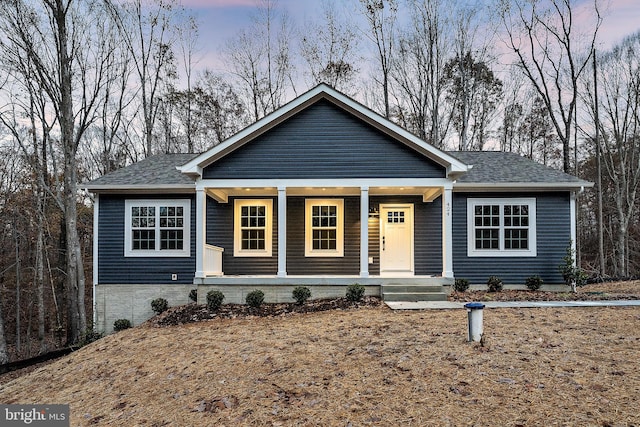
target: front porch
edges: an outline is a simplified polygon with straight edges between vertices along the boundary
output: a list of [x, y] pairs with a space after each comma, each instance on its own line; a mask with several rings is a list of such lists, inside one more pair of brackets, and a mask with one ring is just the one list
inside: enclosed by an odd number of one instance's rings
[[312, 299], [320, 299], [344, 297], [348, 286], [355, 283], [365, 286], [365, 295], [378, 296], [387, 301], [441, 301], [446, 300], [446, 296], [454, 282], [453, 278], [423, 276], [403, 277], [388, 277], [372, 276], [365, 278], [355, 275], [353, 276], [289, 276], [285, 277], [269, 276], [225, 276], [198, 278], [194, 281], [198, 288], [198, 304], [206, 304], [206, 294], [211, 290], [220, 290], [225, 296], [225, 302], [243, 304], [247, 293], [260, 288], [265, 294], [265, 302], [294, 302], [292, 295], [293, 289], [298, 286], [307, 286], [311, 291]]
[[[197, 186], [195, 211], [196, 269], [194, 283], [200, 286], [295, 286], [344, 286], [356, 282], [372, 288], [395, 284], [430, 285], [434, 279], [453, 279], [452, 254], [452, 182], [445, 178], [426, 178], [422, 179], [387, 179], [384, 186], [380, 186], [380, 179], [340, 180], [342, 186], [337, 186], [335, 180], [302, 182], [262, 181], [245, 180], [241, 182], [201, 180]], [[326, 233], [329, 238], [328, 247], [314, 247], [310, 206], [316, 202], [322, 204], [337, 203], [332, 220], [338, 224]], [[241, 215], [248, 204], [250, 209], [257, 207], [260, 216], [256, 234], [248, 227], [245, 237]], [[248, 240], [246, 236], [257, 236], [257, 244]]]

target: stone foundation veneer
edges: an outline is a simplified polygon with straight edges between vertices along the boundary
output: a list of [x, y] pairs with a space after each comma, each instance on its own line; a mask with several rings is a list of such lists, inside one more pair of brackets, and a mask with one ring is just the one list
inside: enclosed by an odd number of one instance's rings
[[95, 317], [96, 321], [95, 330], [104, 333], [113, 333], [113, 323], [118, 319], [127, 319], [135, 326], [144, 322], [155, 315], [151, 307], [151, 301], [157, 298], [166, 298], [170, 307], [189, 303], [189, 293], [191, 289], [195, 289], [196, 285], [188, 284], [147, 285], [135, 284], [110, 284], [108, 285], [96, 285], [95, 290]]

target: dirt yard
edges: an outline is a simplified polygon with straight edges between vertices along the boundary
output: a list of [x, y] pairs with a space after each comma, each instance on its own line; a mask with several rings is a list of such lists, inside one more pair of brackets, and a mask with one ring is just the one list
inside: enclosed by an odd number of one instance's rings
[[170, 327], [147, 325], [108, 336], [72, 354], [0, 386], [0, 403], [67, 403], [71, 405], [72, 426], [228, 426], [245, 425], [268, 426], [457, 425], [518, 426], [557, 425], [629, 426], [639, 424], [640, 375], [637, 368], [640, 357], [640, 308], [492, 309], [484, 311], [485, 345], [466, 342], [467, 313], [464, 309], [396, 312], [381, 305], [357, 308], [264, 317], [221, 318]]

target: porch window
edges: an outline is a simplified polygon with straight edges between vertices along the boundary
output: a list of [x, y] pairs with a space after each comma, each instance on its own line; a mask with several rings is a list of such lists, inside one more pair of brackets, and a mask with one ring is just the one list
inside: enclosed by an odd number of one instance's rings
[[190, 200], [125, 200], [125, 257], [146, 256], [156, 257], [161, 256], [190, 256], [190, 234], [189, 230]]
[[272, 200], [268, 199], [260, 200], [236, 199], [234, 203], [234, 256], [241, 257], [249, 257], [254, 256], [267, 257], [272, 255]]
[[306, 199], [305, 204], [305, 256], [311, 257], [315, 256], [324, 257], [342, 257], [344, 252], [343, 248], [344, 234], [344, 201], [341, 199], [330, 199], [326, 200], [312, 199]]
[[471, 198], [467, 200], [468, 236], [468, 256], [536, 256], [536, 198], [515, 198], [475, 199]]

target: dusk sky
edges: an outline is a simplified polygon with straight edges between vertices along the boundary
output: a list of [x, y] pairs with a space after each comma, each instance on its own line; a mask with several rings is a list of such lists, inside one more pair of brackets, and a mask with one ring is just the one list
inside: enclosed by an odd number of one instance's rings
[[[251, 23], [251, 15], [255, 13], [257, 0], [183, 0], [183, 5], [196, 16], [200, 23], [200, 54], [202, 58], [198, 66], [212, 68], [216, 71], [223, 71], [220, 61], [219, 52], [227, 40], [232, 37], [239, 29], [249, 27]], [[628, 35], [640, 29], [640, 0], [605, 0], [600, 2], [604, 19], [599, 34], [599, 44], [601, 49], [608, 49]], [[322, 17], [321, 0], [277, 0], [277, 7], [282, 10], [286, 10], [293, 24], [297, 27], [304, 27], [304, 23]], [[362, 23], [362, 18], [355, 9], [359, 0], [344, 1], [334, 0], [338, 10], [342, 10], [355, 22]], [[581, 4], [592, 4], [590, 0], [583, 0]]]

